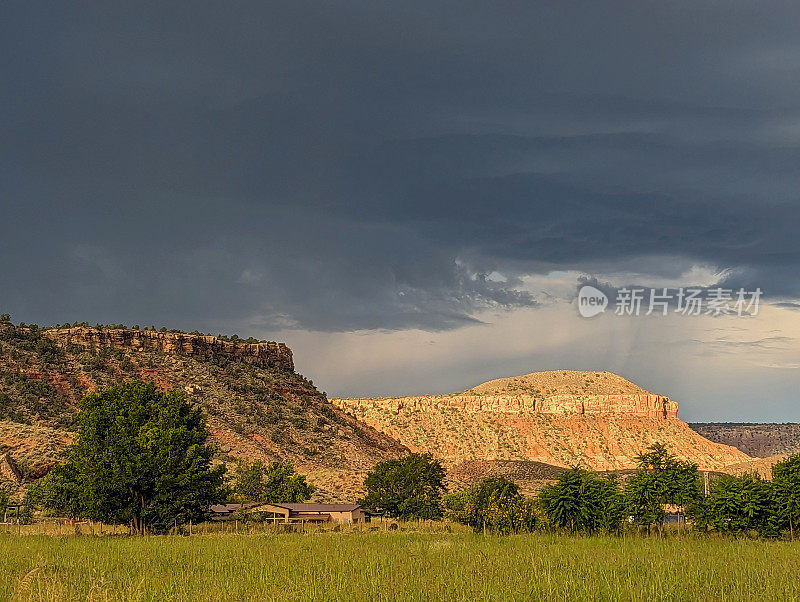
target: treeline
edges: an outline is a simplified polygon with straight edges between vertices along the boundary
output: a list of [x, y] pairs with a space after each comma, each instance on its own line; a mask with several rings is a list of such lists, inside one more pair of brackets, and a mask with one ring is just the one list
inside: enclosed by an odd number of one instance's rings
[[401, 519], [425, 519], [448, 518], [480, 531], [507, 534], [544, 530], [582, 534], [618, 534], [631, 529], [645, 533], [662, 532], [668, 512], [676, 516], [679, 524], [688, 518], [694, 531], [794, 539], [800, 515], [800, 453], [774, 465], [772, 482], [754, 475], [734, 476], [725, 475], [712, 478], [706, 493], [706, 482], [699, 473], [697, 465], [679, 460], [660, 444], [656, 444], [639, 457], [637, 471], [622, 484], [613, 476], [601, 476], [589, 470], [574, 468], [564, 471], [555, 483], [544, 487], [535, 498], [523, 496], [516, 484], [502, 477], [482, 480], [464, 491], [446, 494], [444, 484], [445, 472], [439, 462], [428, 455], [415, 455], [379, 464], [365, 480], [367, 494], [361, 503], [368, 510]]
[[[141, 327], [137, 324], [130, 327], [122, 323], [116, 324], [105, 324], [101, 323], [91, 324], [85, 321], [81, 322], [75, 322], [72, 323], [68, 322], [52, 325], [42, 326], [20, 322], [17, 326], [22, 329], [28, 329], [34, 331], [42, 331], [58, 329], [77, 328], [94, 328], [98, 330], [137, 330], [168, 333], [182, 334], [196, 336], [214, 336], [223, 341], [246, 344], [261, 343], [268, 342], [265, 340], [259, 339], [252, 337], [242, 338], [235, 334], [229, 336], [221, 334], [213, 335], [196, 330], [189, 332], [179, 329], [169, 329], [163, 326], [157, 329], [155, 325]], [[0, 314], [0, 325], [14, 326], [9, 313]]]

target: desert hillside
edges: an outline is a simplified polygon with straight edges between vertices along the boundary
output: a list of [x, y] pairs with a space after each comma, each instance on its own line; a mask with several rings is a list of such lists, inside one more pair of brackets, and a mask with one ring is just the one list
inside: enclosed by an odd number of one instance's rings
[[768, 480], [772, 480], [772, 467], [777, 463], [786, 459], [789, 455], [774, 455], [776, 456], [754, 458], [748, 461], [729, 465], [725, 467], [724, 472], [728, 474], [739, 476], [747, 474], [757, 474], [763, 478]]
[[651, 394], [646, 390], [620, 376], [610, 372], [562, 371], [542, 371], [520, 376], [491, 380], [470, 389], [466, 392], [483, 395], [494, 394], [529, 394], [541, 397], [564, 394], [571, 395], [580, 395], [588, 393], [592, 395], [617, 395], [621, 394], [632, 395]]
[[690, 427], [698, 433], [712, 441], [734, 446], [751, 456], [761, 458], [800, 453], [800, 424], [796, 423], [691, 423]]
[[652, 393], [619, 376], [605, 372], [553, 371], [491, 381], [457, 394], [375, 399], [331, 399], [332, 403], [349, 412], [356, 418], [394, 438], [413, 450], [431, 453], [453, 466], [466, 461], [533, 461], [563, 467], [579, 465], [596, 470], [617, 470], [633, 468], [640, 453], [654, 442], [664, 442], [677, 456], [697, 463], [704, 470], [719, 470], [730, 464], [745, 462], [751, 459], [738, 449], [706, 440], [677, 417], [677, 403], [665, 396]]
[[7, 453], [25, 480], [43, 475], [59, 458], [59, 454], [73, 438], [72, 427], [78, 402], [86, 393], [132, 378], [153, 381], [163, 390], [178, 388], [185, 390], [191, 401], [205, 409], [218, 458], [227, 462], [241, 457], [292, 461], [319, 488], [320, 499], [351, 499], [360, 487], [365, 471], [379, 461], [405, 453], [406, 449], [385, 435], [361, 423], [332, 405], [312, 383], [294, 371], [291, 350], [283, 344], [172, 332], [116, 328], [68, 328], [44, 329], [0, 324], [0, 456]]

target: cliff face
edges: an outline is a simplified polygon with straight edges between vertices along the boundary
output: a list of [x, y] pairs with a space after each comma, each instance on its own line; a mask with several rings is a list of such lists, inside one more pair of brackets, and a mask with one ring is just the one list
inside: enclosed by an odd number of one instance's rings
[[358, 419], [396, 439], [414, 451], [429, 452], [453, 466], [469, 461], [533, 461], [564, 467], [579, 465], [596, 470], [615, 470], [635, 468], [638, 456], [652, 443], [664, 442], [677, 457], [695, 462], [703, 469], [718, 470], [729, 464], [750, 460], [748, 456], [735, 448], [711, 442], [696, 433], [677, 417], [678, 404], [664, 396], [651, 393], [614, 374], [559, 371], [491, 381], [460, 394], [377, 399], [332, 399], [333, 403]]
[[678, 404], [667, 397], [651, 394], [587, 395], [560, 394], [542, 398], [524, 394], [491, 394], [487, 395], [461, 394], [462, 395], [449, 395], [375, 399], [357, 399], [333, 400], [342, 407], [363, 409], [370, 408], [380, 408], [396, 413], [405, 410], [424, 412], [441, 409], [455, 409], [469, 413], [531, 413], [553, 415], [639, 416], [664, 420], [677, 418]]
[[290, 371], [294, 370], [292, 351], [284, 343], [266, 342], [248, 343], [225, 340], [213, 336], [143, 330], [122, 329], [69, 328], [45, 330], [44, 334], [63, 348], [73, 344], [88, 349], [95, 349], [104, 347], [141, 352], [155, 351], [167, 354], [179, 354], [205, 360], [217, 357], [225, 357], [235, 361], [244, 361], [263, 368], [272, 367], [279, 367]]

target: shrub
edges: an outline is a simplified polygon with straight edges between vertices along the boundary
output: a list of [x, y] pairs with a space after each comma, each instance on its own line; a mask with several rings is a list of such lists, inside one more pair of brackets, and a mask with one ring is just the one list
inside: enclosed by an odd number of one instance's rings
[[485, 479], [466, 490], [445, 496], [444, 503], [448, 517], [458, 522], [471, 526], [475, 531], [488, 530], [494, 533], [507, 534], [533, 531], [537, 523], [537, 510], [534, 501], [522, 496], [517, 485], [502, 477]]

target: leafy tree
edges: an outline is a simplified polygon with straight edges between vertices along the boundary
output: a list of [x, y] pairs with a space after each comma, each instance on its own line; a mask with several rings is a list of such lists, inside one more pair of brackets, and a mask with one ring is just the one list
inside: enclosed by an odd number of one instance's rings
[[365, 479], [364, 484], [367, 494], [359, 503], [367, 510], [376, 513], [384, 513], [391, 517], [403, 519], [437, 519], [442, 516], [441, 497], [444, 490], [445, 471], [439, 461], [434, 459], [428, 454], [412, 454], [400, 459], [393, 459], [377, 464]]
[[685, 507], [694, 504], [700, 495], [699, 478], [696, 464], [679, 460], [673, 455], [669, 453], [663, 444], [654, 444], [643, 454], [639, 456], [637, 473], [625, 483], [625, 498], [628, 513], [638, 525], [645, 525], [648, 529], [656, 523], [661, 531], [665, 515], [665, 506], [669, 504]]
[[666, 515], [664, 507], [666, 503], [665, 486], [663, 480], [659, 474], [651, 471], [643, 471], [630, 478], [625, 484], [624, 494], [626, 506], [626, 510], [636, 524], [645, 526], [649, 529], [652, 525], [662, 525]]
[[495, 493], [490, 496], [488, 506], [485, 511], [486, 521], [487, 526], [492, 532], [504, 535], [514, 533], [527, 533], [535, 531], [538, 521], [538, 511], [536, 501], [521, 495], [510, 497], [504, 497]]
[[614, 475], [601, 479], [597, 478], [589, 493], [589, 503], [599, 508], [598, 513], [593, 519], [594, 529], [607, 533], [619, 533], [624, 519], [624, 497]]
[[224, 497], [224, 466], [211, 467], [212, 449], [205, 444], [208, 434], [201, 410], [190, 406], [183, 391], [159, 392], [153, 383], [127, 382], [84, 397], [77, 420], [78, 432], [76, 443], [70, 448], [66, 465], [54, 471], [41, 488], [42, 503], [51, 510], [60, 510], [72, 515], [114, 524], [129, 524], [132, 532], [164, 532], [174, 525], [207, 519], [210, 504]]
[[504, 478], [487, 478], [476, 485], [472, 498], [471, 511], [468, 524], [477, 529], [482, 527], [488, 520], [489, 526], [493, 525], [492, 519], [489, 515], [494, 508], [512, 504], [520, 498], [519, 487], [514, 483]]
[[791, 540], [794, 540], [795, 532], [800, 522], [800, 454], [795, 454], [776, 464], [772, 468], [774, 492], [777, 513], [780, 519], [788, 524]]
[[234, 476], [234, 490], [243, 500], [270, 503], [296, 503], [308, 500], [316, 489], [306, 482], [304, 476], [297, 474], [291, 463], [274, 462], [269, 466], [258, 460], [251, 463], [241, 460], [236, 465]]
[[442, 500], [443, 516], [455, 522], [471, 525], [470, 517], [472, 513], [471, 502], [472, 501], [471, 494], [472, 489], [470, 489], [454, 492], [447, 493], [442, 496]]
[[35, 508], [36, 498], [35, 492], [33, 492], [29, 489], [25, 494], [21, 507], [19, 510], [19, 519], [22, 524], [31, 524], [33, 520], [33, 516]]
[[573, 468], [562, 473], [556, 483], [545, 487], [539, 492], [539, 502], [550, 524], [557, 528], [577, 532], [592, 533], [600, 531], [617, 532], [622, 520], [622, 498], [616, 481], [610, 478], [601, 479], [593, 472], [578, 468]]
[[754, 531], [763, 536], [777, 535], [779, 531], [775, 511], [775, 502], [772, 484], [755, 475], [746, 475], [739, 477], [724, 475], [715, 481], [711, 488], [710, 495], [697, 505], [693, 515], [696, 528], [703, 530], [711, 529], [723, 533], [739, 534]]
[[55, 516], [63, 516], [71, 518], [80, 518], [83, 507], [78, 486], [79, 478], [75, 466], [71, 463], [66, 463], [55, 467], [44, 477], [33, 484], [30, 489], [38, 505], [43, 507], [51, 514]]
[[493, 532], [503, 534], [534, 531], [537, 521], [536, 507], [533, 501], [522, 496], [517, 485], [502, 477], [485, 479], [473, 485], [465, 491], [446, 495], [443, 501], [449, 517], [454, 520], [473, 527], [475, 531], [487, 529]]

